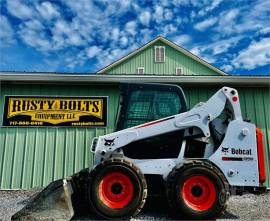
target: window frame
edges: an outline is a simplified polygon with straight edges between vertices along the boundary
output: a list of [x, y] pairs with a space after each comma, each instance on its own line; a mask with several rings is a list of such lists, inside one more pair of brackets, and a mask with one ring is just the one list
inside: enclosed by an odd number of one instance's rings
[[[165, 63], [166, 59], [166, 47], [164, 46], [155, 46], [154, 49], [154, 61], [157, 63]], [[155, 49], [159, 49], [162, 48], [164, 49], [164, 60], [162, 61], [158, 61], [157, 59], [156, 52], [157, 50]]]
[[[144, 75], [145, 73], [145, 68], [143, 67], [137, 67], [136, 70], [136, 74], [140, 75]], [[143, 73], [141, 74], [139, 73], [139, 69], [142, 69], [143, 71]]]
[[[175, 70], [175, 74], [176, 76], [180, 76], [184, 75], [184, 71], [183, 67], [176, 67]], [[181, 74], [177, 74], [179, 73], [176, 71], [181, 70]]]
[[121, 83], [120, 86], [120, 91], [119, 108], [120, 110], [117, 115], [115, 122], [115, 129], [116, 131], [124, 129], [126, 129], [126, 127], [124, 127], [126, 119], [128, 118], [128, 107], [133, 92], [139, 90], [147, 91], [150, 90], [155, 90], [160, 92], [164, 91], [168, 92], [168, 91], [176, 93], [180, 99], [181, 107], [179, 113], [182, 113], [187, 111], [187, 104], [185, 95], [181, 87], [177, 86], [178, 85], [158, 84], [147, 84], [127, 83]]

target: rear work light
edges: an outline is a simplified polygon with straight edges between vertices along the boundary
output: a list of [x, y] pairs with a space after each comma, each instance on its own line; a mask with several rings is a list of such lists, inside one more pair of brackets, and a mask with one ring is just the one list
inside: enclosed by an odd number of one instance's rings
[[264, 153], [263, 140], [263, 136], [262, 132], [260, 128], [256, 128], [257, 147], [258, 159], [259, 178], [259, 181], [262, 185], [266, 180], [265, 166], [264, 159]]

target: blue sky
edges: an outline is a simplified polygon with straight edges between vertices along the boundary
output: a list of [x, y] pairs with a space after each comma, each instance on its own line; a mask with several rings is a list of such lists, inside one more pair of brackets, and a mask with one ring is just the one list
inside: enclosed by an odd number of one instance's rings
[[112, 0], [56, 0], [52, 1], [32, 0], [0, 0], [1, 7], [0, 24], [0, 71], [20, 71], [95, 72], [144, 44], [159, 35], [163, 36], [204, 59], [210, 63], [228, 73], [239, 74], [270, 75], [270, 0], [264, 0], [212, 0], [171, 0], [153, 1], [147, 0], [143, 1], [129, 0], [118, 1]]

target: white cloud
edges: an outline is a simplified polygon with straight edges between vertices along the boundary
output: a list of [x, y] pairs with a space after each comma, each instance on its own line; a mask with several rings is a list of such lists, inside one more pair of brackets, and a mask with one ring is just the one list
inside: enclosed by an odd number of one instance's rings
[[23, 26], [22, 28], [27, 29], [29, 29], [39, 31], [43, 30], [44, 28], [43, 24], [38, 20], [36, 19], [31, 19], [33, 20], [26, 21]]
[[10, 14], [11, 14], [16, 17], [20, 19], [24, 19], [31, 18], [33, 15], [33, 9], [32, 9], [25, 4], [21, 3], [23, 2], [19, 0], [11, 0], [7, 1], [7, 8]]
[[164, 18], [163, 17], [163, 7], [158, 5], [158, 6], [155, 7], [154, 18], [157, 23], [158, 23], [162, 22]]
[[180, 35], [173, 38], [173, 42], [181, 46], [186, 44], [190, 42], [191, 41], [191, 37], [189, 35], [183, 34], [184, 35]]
[[234, 33], [241, 33], [238, 31], [240, 23], [241, 22], [237, 21], [237, 17], [239, 14], [239, 9], [231, 9], [226, 11], [225, 11], [220, 14], [218, 24], [215, 26], [214, 30], [220, 33], [224, 36], [233, 34]]
[[8, 46], [14, 43], [15, 41], [14, 37], [14, 33], [9, 21], [8, 20], [5, 16], [0, 15], [0, 38], [1, 46], [4, 47]]
[[120, 38], [120, 44], [122, 47], [126, 47], [128, 43], [128, 38], [125, 36], [124, 36]]
[[[227, 52], [238, 44], [238, 42], [242, 40], [245, 37], [241, 35], [233, 37], [224, 39], [217, 39], [214, 41], [210, 43], [201, 45], [194, 46], [190, 51], [194, 54], [202, 58], [210, 63], [215, 63], [220, 55], [221, 54], [225, 55], [224, 56], [224, 57], [219, 58], [219, 62], [223, 62], [227, 63], [226, 58], [231, 54], [226, 55]], [[221, 68], [226, 71], [231, 71], [232, 69], [230, 64], [224, 64]]]
[[239, 13], [239, 9], [233, 9], [229, 11], [223, 13], [220, 20], [221, 21], [224, 23], [233, 21]]
[[238, 42], [242, 40], [243, 38], [243, 36], [235, 36], [237, 37], [233, 37], [225, 39], [219, 39], [210, 43], [203, 45], [198, 45], [193, 47], [190, 51], [196, 55], [200, 57], [207, 57], [207, 59], [206, 60], [210, 61], [210, 59], [213, 63], [215, 55], [223, 54], [227, 52], [232, 48], [238, 44]]
[[210, 6], [206, 7], [206, 11], [210, 11], [216, 8], [222, 1], [223, 0], [213, 0]]
[[[140, 44], [144, 44], [151, 40], [151, 39], [153, 35], [153, 29], [149, 28], [150, 29], [144, 28], [146, 29], [141, 29], [140, 32]], [[131, 44], [129, 48], [131, 49], [129, 50], [133, 50], [137, 48], [135, 47], [136, 48], [132, 48], [134, 47], [134, 43], [136, 43], [136, 41], [131, 43], [133, 43], [133, 45]], [[140, 46], [136, 46], [138, 47]]]
[[134, 35], [137, 33], [136, 30], [137, 25], [135, 21], [131, 21], [129, 22], [125, 25], [125, 29], [129, 34]]
[[90, 58], [92, 58], [96, 56], [100, 53], [101, 53], [102, 49], [96, 46], [93, 46], [87, 49], [87, 56]]
[[203, 16], [210, 12], [219, 6], [222, 1], [223, 0], [212, 0], [214, 1], [209, 1], [211, 4], [207, 6], [203, 7], [203, 9], [202, 9], [197, 13], [201, 16]]
[[165, 25], [163, 29], [164, 31], [162, 32], [166, 35], [175, 34], [177, 31], [177, 27], [176, 26], [172, 24], [167, 24], [169, 25]]
[[214, 18], [210, 18], [196, 24], [195, 24], [194, 28], [200, 31], [206, 31], [204, 30], [212, 26], [217, 22], [217, 18], [213, 17]]
[[199, 57], [201, 57], [201, 47], [197, 46], [194, 47], [189, 50], [189, 51], [195, 55]]
[[52, 49], [52, 45], [51, 44], [45, 36], [43, 36], [38, 32], [34, 30], [28, 29], [22, 29], [19, 33], [22, 39], [26, 44], [35, 48], [41, 51], [47, 52], [48, 51]]
[[120, 32], [118, 28], [116, 27], [115, 29], [114, 27], [111, 34], [112, 40], [117, 41], [119, 38]]
[[226, 39], [214, 41], [216, 42], [209, 44], [205, 47], [205, 50], [211, 50], [212, 54], [216, 55], [219, 54], [227, 52], [229, 49], [237, 45], [239, 41], [244, 37], [242, 36], [235, 36], [237, 37], [233, 37]]
[[172, 3], [173, 5], [178, 6], [189, 6], [191, 5], [195, 7], [203, 7], [205, 6], [205, 2], [209, 2], [207, 1], [191, 0], [173, 0]]
[[211, 63], [211, 64], [215, 63], [216, 59], [216, 57], [210, 54], [208, 54], [202, 51], [204, 50], [203, 47], [197, 46], [194, 47], [189, 50], [189, 51], [195, 55], [201, 58], [209, 63]]
[[165, 9], [164, 12], [164, 19], [168, 21], [171, 21], [173, 18], [173, 14], [171, 10], [167, 9]]
[[149, 11], [144, 11], [139, 15], [139, 19], [142, 24], [148, 26], [151, 19], [151, 15]]
[[37, 5], [37, 9], [40, 14], [44, 19], [49, 20], [55, 17], [59, 17], [60, 14], [59, 13], [55, 6], [53, 4], [49, 2], [43, 2], [39, 5]]
[[75, 32], [71, 32], [73, 33], [69, 34], [67, 42], [71, 45], [74, 46], [79, 46], [83, 44], [84, 44], [84, 42], [79, 34]]
[[262, 34], [266, 34], [270, 33], [270, 27], [265, 27], [267, 28], [263, 28], [260, 30], [258, 31]]
[[270, 26], [269, 25], [270, 1], [259, 0], [257, 1], [250, 1], [249, 4], [241, 4], [236, 8], [226, 10], [222, 12], [219, 16], [219, 20], [217, 24], [214, 29], [216, 31], [223, 36], [229, 36], [232, 34], [241, 34], [246, 33], [248, 36], [248, 32], [256, 31], [258, 32]]
[[221, 69], [225, 71], [226, 72], [231, 72], [229, 71], [233, 70], [233, 66], [231, 65], [226, 64], [222, 66], [221, 65]]
[[237, 68], [247, 69], [250, 70], [255, 68], [258, 67], [266, 65], [270, 65], [270, 38], [264, 38], [259, 41], [254, 41], [245, 49], [239, 52], [238, 56], [233, 60], [232, 64]]
[[69, 34], [71, 32], [71, 28], [70, 25], [64, 20], [60, 19], [56, 21], [54, 29], [54, 33], [63, 34]]

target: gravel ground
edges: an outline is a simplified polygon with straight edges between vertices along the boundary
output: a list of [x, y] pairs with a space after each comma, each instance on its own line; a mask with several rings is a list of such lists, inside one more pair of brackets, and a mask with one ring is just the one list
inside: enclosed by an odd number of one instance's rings
[[[270, 192], [259, 195], [248, 194], [241, 196], [234, 196], [230, 197], [230, 198], [226, 212], [220, 217], [216, 220], [270, 220]], [[14, 213], [22, 208], [28, 201], [29, 197], [35, 194], [41, 190], [39, 189], [34, 189], [30, 190], [22, 190], [4, 191], [0, 191], [0, 220], [10, 220], [10, 218]], [[146, 220], [173, 220], [174, 218], [169, 214], [165, 199], [155, 198], [150, 198], [143, 209], [140, 214], [136, 216], [133, 220], [139, 220], [137, 221]], [[80, 219], [86, 220], [93, 219], [97, 219], [94, 217], [80, 217]]]

